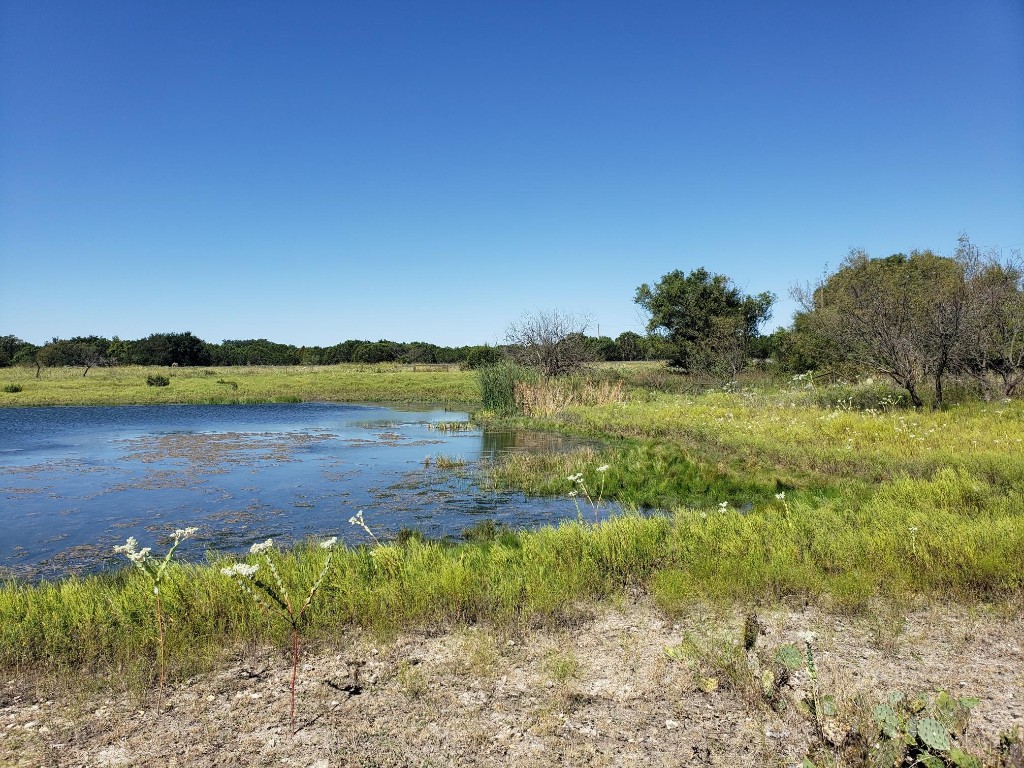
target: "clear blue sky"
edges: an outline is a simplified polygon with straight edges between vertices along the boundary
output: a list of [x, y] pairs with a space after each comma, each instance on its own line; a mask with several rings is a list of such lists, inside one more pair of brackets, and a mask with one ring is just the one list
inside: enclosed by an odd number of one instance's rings
[[92, 333], [134, 339], [153, 332], [189, 330], [208, 340], [264, 337], [295, 344], [331, 344], [351, 337], [450, 344], [496, 342], [524, 311], [559, 309], [589, 315], [604, 334], [643, 330], [645, 320], [632, 301], [636, 287], [674, 269], [706, 268], [729, 275], [747, 292], [773, 291], [781, 297], [772, 326], [790, 322], [790, 284], [815, 278], [855, 246], [879, 256], [920, 247], [950, 254], [963, 230], [981, 247], [1024, 248], [1024, 2], [1020, 0], [938, 0], [630, 2], [532, 0], [445, 2], [184, 2], [0, 0], [0, 330], [40, 344], [51, 337]]

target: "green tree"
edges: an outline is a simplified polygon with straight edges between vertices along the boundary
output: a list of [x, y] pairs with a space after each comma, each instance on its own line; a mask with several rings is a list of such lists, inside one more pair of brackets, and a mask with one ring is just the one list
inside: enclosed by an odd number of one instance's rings
[[371, 364], [395, 361], [403, 351], [402, 345], [388, 340], [382, 340], [375, 342], [362, 344], [355, 348], [352, 355], [352, 362]]
[[7, 367], [16, 364], [20, 361], [32, 356], [37, 349], [34, 345], [19, 338], [13, 335], [0, 336], [0, 367]]
[[907, 391], [914, 406], [922, 407], [921, 385], [928, 380], [935, 386], [935, 408], [942, 408], [944, 376], [961, 368], [969, 353], [975, 306], [971, 288], [976, 265], [964, 260], [939, 256], [928, 250], [873, 259], [861, 250], [852, 250], [838, 270], [800, 298], [805, 310], [797, 319], [813, 340], [809, 347], [829, 348], [842, 360], [854, 362], [887, 376]]
[[65, 340], [55, 338], [41, 348], [36, 355], [37, 366], [54, 367], [84, 367], [83, 378], [92, 367], [108, 364], [106, 353], [111, 344], [110, 340], [96, 336], [87, 337], [76, 337]]
[[189, 332], [178, 333], [156, 333], [131, 344], [132, 363], [143, 365], [169, 366], [173, 365], [186, 366], [198, 366], [211, 364], [210, 350], [206, 342]]
[[477, 369], [484, 366], [497, 364], [501, 359], [502, 355], [499, 348], [485, 344], [485, 345], [466, 347], [465, 362], [465, 366], [470, 369]]
[[615, 341], [607, 336], [598, 336], [596, 337], [588, 337], [587, 342], [595, 359], [606, 361], [616, 361], [621, 359], [621, 353], [619, 348]]
[[744, 366], [750, 340], [757, 335], [759, 326], [769, 318], [775, 295], [766, 292], [753, 296], [745, 295], [725, 276], [699, 268], [687, 274], [676, 270], [665, 275], [653, 286], [643, 284], [637, 288], [634, 301], [649, 313], [648, 332], [662, 336], [671, 343], [672, 353], [671, 364], [689, 372], [702, 371], [735, 375]]
[[645, 360], [647, 353], [647, 344], [645, 338], [636, 333], [631, 331], [625, 331], [615, 338], [615, 343], [618, 348], [620, 358], [625, 361]]
[[1009, 259], [1004, 259], [994, 252], [982, 257], [966, 237], [962, 235], [958, 248], [959, 259], [978, 265], [971, 283], [971, 294], [975, 304], [975, 311], [972, 315], [973, 322], [969, 331], [970, 343], [966, 371], [982, 384], [987, 399], [992, 395], [992, 377], [998, 380], [1002, 395], [1010, 397], [1024, 380], [1024, 266], [1018, 253]]

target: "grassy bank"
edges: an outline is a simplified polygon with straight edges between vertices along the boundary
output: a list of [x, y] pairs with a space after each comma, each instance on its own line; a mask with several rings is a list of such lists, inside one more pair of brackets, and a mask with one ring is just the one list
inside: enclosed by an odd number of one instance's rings
[[[484, 621], [513, 627], [564, 621], [578, 600], [607, 598], [633, 586], [648, 590], [665, 610], [680, 610], [697, 600], [775, 601], [787, 595], [825, 600], [845, 610], [859, 610], [875, 595], [924, 595], [963, 600], [1020, 599], [1024, 569], [1024, 530], [1017, 510], [1008, 507], [980, 514], [951, 504], [959, 484], [949, 475], [949, 496], [931, 497], [908, 480], [858, 508], [780, 498], [743, 513], [729, 506], [679, 511], [670, 516], [624, 516], [596, 525], [570, 523], [533, 532], [500, 531], [490, 540], [457, 545], [418, 541], [339, 551], [309, 614], [309, 634], [326, 638], [354, 625], [386, 633], [412, 626], [432, 627]], [[135, 667], [150, 673], [155, 647], [151, 585], [137, 570], [33, 585], [6, 583], [0, 590], [0, 666], [7, 668], [84, 668]], [[204, 665], [226, 646], [255, 640], [286, 643], [286, 625], [271, 623], [220, 570], [224, 563], [172, 566], [162, 592], [168, 619], [168, 661], [184, 673]], [[310, 584], [326, 556], [311, 546], [283, 554], [281, 571], [286, 584]], [[891, 503], [905, 496], [922, 502], [913, 506]]]
[[[0, 391], [0, 406], [183, 404], [221, 404], [283, 402], [420, 402], [470, 404], [479, 402], [480, 394], [475, 374], [469, 371], [415, 370], [411, 366], [342, 364], [330, 366], [195, 368], [116, 367], [91, 369], [83, 378], [81, 368], [43, 369], [37, 380], [35, 369], [19, 367], [0, 369], [0, 385], [21, 389], [16, 392]], [[147, 378], [160, 375], [170, 380], [167, 386], [147, 386]]]

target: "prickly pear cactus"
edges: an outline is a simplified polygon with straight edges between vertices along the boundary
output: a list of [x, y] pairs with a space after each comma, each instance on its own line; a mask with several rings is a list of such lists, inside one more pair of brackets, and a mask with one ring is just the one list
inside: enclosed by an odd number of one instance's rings
[[946, 751], [950, 749], [950, 742], [948, 733], [945, 727], [935, 719], [930, 717], [926, 717], [920, 719], [917, 723], [917, 734], [924, 745], [931, 749], [939, 751]]
[[906, 746], [900, 741], [893, 739], [887, 739], [878, 744], [872, 751], [869, 760], [869, 765], [873, 768], [893, 768], [894, 765], [902, 764], [906, 751]]
[[788, 670], [793, 671], [797, 670], [804, 666], [804, 660], [803, 655], [798, 647], [794, 644], [789, 643], [778, 647], [775, 654], [775, 660]]
[[873, 712], [875, 719], [884, 735], [891, 739], [897, 737], [899, 725], [897, 714], [890, 705], [884, 704], [873, 707]]

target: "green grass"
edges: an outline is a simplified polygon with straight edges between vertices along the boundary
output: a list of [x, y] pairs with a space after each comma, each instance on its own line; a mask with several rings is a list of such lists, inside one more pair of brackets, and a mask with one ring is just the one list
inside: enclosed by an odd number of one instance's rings
[[[405, 402], [471, 404], [480, 403], [480, 391], [476, 375], [469, 371], [412, 370], [396, 365], [351, 365], [326, 366], [197, 368], [120, 367], [91, 369], [84, 378], [80, 368], [43, 369], [40, 378], [35, 378], [35, 368], [6, 368], [5, 380], [23, 389], [16, 393], [0, 392], [0, 406], [179, 404], [226, 404], [280, 402]], [[170, 386], [147, 386], [147, 378], [158, 375], [170, 377]]]
[[[976, 482], [950, 469], [931, 481], [908, 479], [892, 484], [856, 509], [844, 503], [773, 499], [744, 513], [733, 507], [683, 510], [669, 516], [624, 515], [594, 526], [574, 522], [530, 532], [510, 531], [458, 545], [410, 539], [406, 544], [340, 551], [310, 612], [308, 636], [326, 638], [355, 625], [386, 633], [414, 626], [433, 627], [480, 621], [517, 625], [561, 620], [577, 601], [609, 597], [630, 586], [646, 588], [668, 612], [699, 600], [773, 600], [792, 595], [829, 599], [849, 609], [864, 605], [873, 595], [921, 594], [954, 599], [1012, 599], [1024, 590], [1024, 527], [1020, 522], [1020, 497], [1006, 498], [979, 511]], [[0, 589], [0, 668], [108, 668], [151, 662], [156, 652], [149, 584], [140, 573], [124, 572], [31, 585], [9, 582]], [[209, 565], [172, 565], [163, 592], [169, 624], [167, 639], [169, 667], [187, 673], [233, 644], [255, 640], [286, 644], [283, 627], [272, 625], [219, 570], [220, 562]], [[285, 581], [309, 583], [322, 565], [324, 553], [306, 546], [283, 555]]]

